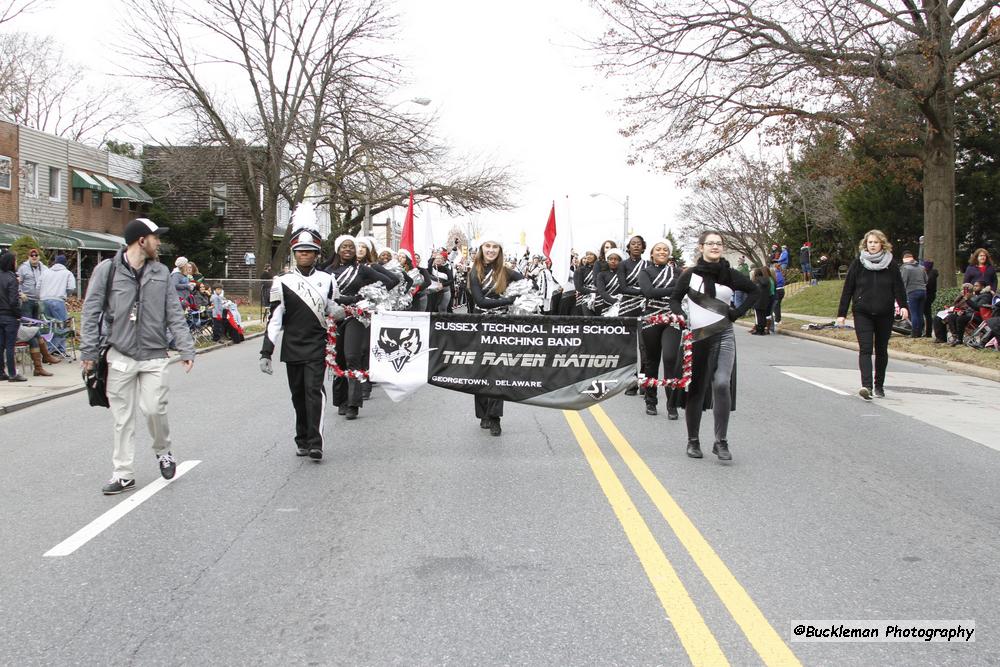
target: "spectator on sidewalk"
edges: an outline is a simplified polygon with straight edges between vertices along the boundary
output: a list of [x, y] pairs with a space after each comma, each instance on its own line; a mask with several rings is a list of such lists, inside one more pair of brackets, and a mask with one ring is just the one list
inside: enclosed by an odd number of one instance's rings
[[906, 249], [902, 254], [903, 259], [900, 269], [901, 276], [906, 294], [907, 306], [910, 315], [911, 333], [911, 338], [920, 338], [924, 329], [923, 315], [925, 303], [927, 296], [927, 277], [924, 267], [918, 264], [912, 252]]
[[[76, 281], [72, 272], [67, 269], [66, 264], [67, 260], [65, 255], [59, 254], [55, 259], [52, 266], [43, 274], [39, 288], [39, 296], [45, 316], [60, 323], [64, 322], [69, 318], [65, 300], [76, 288]], [[54, 328], [51, 342], [52, 349], [61, 356], [66, 356], [65, 341], [66, 330], [62, 326]]]
[[934, 337], [932, 342], [939, 343], [947, 343], [949, 331], [953, 336], [953, 345], [958, 345], [963, 341], [964, 331], [972, 317], [972, 309], [968, 302], [973, 295], [973, 284], [964, 283], [959, 294], [950, 306], [935, 315], [933, 321]]
[[978, 248], [970, 255], [969, 264], [964, 273], [963, 282], [975, 284], [975, 282], [980, 281], [990, 286], [994, 292], [997, 288], [997, 277], [990, 253], [984, 248]]
[[783, 270], [787, 270], [788, 265], [789, 261], [789, 253], [788, 249], [786, 245], [782, 245], [778, 258], [777, 262]]
[[[168, 378], [167, 331], [172, 333], [187, 373], [193, 366], [195, 356], [194, 343], [176, 292], [168, 286], [168, 269], [157, 260], [161, 234], [167, 231], [144, 217], [129, 222], [123, 231], [127, 247], [95, 267], [89, 284], [82, 317], [81, 353], [83, 370], [89, 373], [96, 365], [101, 346], [108, 343], [107, 360], [108, 364], [107, 393], [114, 422], [113, 477], [101, 490], [107, 496], [134, 489], [135, 425], [140, 413], [144, 415], [161, 475], [166, 479], [172, 479], [176, 471], [176, 460], [170, 450], [171, 441], [167, 413]], [[99, 339], [99, 321], [103, 340]]]
[[781, 304], [785, 294], [785, 287], [786, 283], [780, 264], [775, 264], [772, 269], [774, 288], [774, 294], [772, 304], [772, 315], [771, 328], [772, 332], [776, 330], [776, 325], [781, 322]]
[[[750, 277], [750, 268], [745, 256], [741, 255], [738, 261], [736, 269], [749, 279]], [[733, 299], [733, 304], [736, 309], [741, 307], [746, 297], [745, 293], [738, 290], [734, 292]], [[777, 257], [774, 253], [778, 247], [777, 245], [772, 245], [772, 255], [771, 260], [776, 261]]]
[[772, 295], [773, 284], [771, 279], [769, 270], [765, 267], [760, 267], [753, 270], [751, 274], [751, 279], [758, 288], [758, 294], [753, 306], [755, 313], [755, 325], [749, 332], [754, 335], [766, 335], [770, 333], [770, 316], [773, 296]]
[[[892, 247], [884, 233], [874, 228], [866, 233], [859, 244], [860, 256], [851, 262], [844, 284], [837, 315], [837, 325], [843, 328], [849, 305], [853, 309], [855, 331], [859, 348], [859, 366], [862, 384], [859, 394], [864, 400], [871, 400], [873, 396], [884, 397], [884, 383], [888, 361], [888, 346], [894, 314], [894, 305], [899, 305], [901, 317], [908, 318], [906, 296], [900, 272], [893, 263]], [[872, 355], [874, 351], [875, 362], [873, 379]]]
[[6, 380], [10, 382], [22, 382], [28, 379], [18, 373], [15, 364], [15, 347], [19, 325], [19, 321], [22, 314], [17, 275], [14, 270], [16, 259], [15, 255], [9, 251], [0, 252], [0, 380]]
[[17, 276], [20, 281], [20, 290], [25, 296], [22, 305], [22, 314], [26, 317], [39, 320], [41, 312], [39, 289], [42, 277], [48, 270], [41, 260], [41, 251], [36, 248], [31, 248], [28, 254], [28, 259], [21, 264], [17, 271]]
[[810, 285], [816, 285], [816, 280], [812, 277], [811, 254], [811, 242], [806, 241], [800, 249], [799, 256], [800, 267], [803, 275], [803, 279]]
[[924, 260], [923, 265], [927, 275], [927, 286], [926, 290], [927, 294], [924, 306], [924, 313], [925, 330], [924, 335], [929, 338], [932, 337], [933, 329], [932, 323], [933, 307], [937, 294], [937, 280], [939, 272], [934, 267], [934, 262], [931, 260]]
[[182, 270], [188, 265], [188, 259], [182, 256], [175, 259], [175, 268], [170, 272], [169, 281], [170, 286], [174, 291], [177, 297], [181, 302], [185, 301], [192, 290], [194, 286], [188, 275]]

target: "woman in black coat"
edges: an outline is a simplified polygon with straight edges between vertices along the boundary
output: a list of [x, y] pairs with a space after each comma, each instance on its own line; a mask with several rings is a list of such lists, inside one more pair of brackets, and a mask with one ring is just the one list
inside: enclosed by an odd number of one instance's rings
[[[472, 266], [468, 274], [469, 302], [470, 313], [502, 314], [516, 301], [515, 297], [502, 296], [509, 284], [524, 278], [518, 271], [505, 267], [502, 245], [497, 235], [484, 235], [473, 261]], [[503, 412], [503, 400], [475, 393], [475, 413], [480, 422], [481, 428], [490, 430], [491, 435], [500, 436], [502, 432], [500, 422]]]
[[[855, 332], [859, 347], [859, 365], [862, 386], [858, 393], [864, 400], [871, 400], [872, 396], [884, 397], [884, 383], [888, 359], [888, 342], [891, 335], [895, 306], [899, 305], [901, 318], [905, 320], [909, 317], [904, 286], [898, 266], [893, 262], [892, 247], [884, 233], [874, 228], [864, 236], [859, 245], [860, 256], [851, 263], [846, 276], [837, 315], [837, 326], [844, 326], [849, 304], [852, 306]], [[873, 350], [875, 359], [874, 372], [874, 388], [872, 360]]]
[[[687, 323], [693, 335], [692, 378], [684, 400], [688, 442], [687, 455], [692, 458], [702, 458], [699, 435], [702, 411], [711, 408], [714, 416], [714, 452], [720, 460], [731, 460], [727, 437], [730, 412], [735, 409], [736, 341], [732, 324], [757, 302], [759, 289], [745, 274], [731, 268], [727, 261], [722, 258], [724, 241], [721, 234], [715, 230], [703, 232], [698, 240], [699, 257], [694, 267], [684, 271], [679, 278], [671, 300], [671, 309], [676, 313], [681, 312], [682, 303], [686, 296], [688, 303]], [[746, 292], [746, 297], [739, 308], [733, 308], [731, 302], [735, 291]]]
[[17, 372], [15, 364], [15, 347], [21, 314], [19, 292], [19, 286], [15, 270], [16, 258], [12, 252], [4, 251], [0, 256], [0, 380], [6, 380], [10, 382], [17, 382], [26, 381], [26, 378]]

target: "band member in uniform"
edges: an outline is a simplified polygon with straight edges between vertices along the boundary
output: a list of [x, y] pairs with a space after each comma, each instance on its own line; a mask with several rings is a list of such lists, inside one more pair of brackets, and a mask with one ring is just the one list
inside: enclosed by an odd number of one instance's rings
[[[597, 273], [595, 277], [595, 289], [598, 296], [595, 309], [603, 314], [609, 309], [619, 304], [620, 294], [620, 278], [618, 272], [618, 268], [622, 259], [622, 253], [615, 248], [607, 250], [606, 261], [606, 269]], [[615, 313], [619, 309], [615, 308]]]
[[[505, 266], [502, 245], [498, 235], [489, 234], [484, 236], [476, 253], [468, 277], [470, 312], [501, 314], [515, 301], [515, 297], [500, 297], [510, 283], [523, 279], [521, 274]], [[503, 400], [475, 394], [475, 412], [480, 421], [481, 428], [490, 430], [491, 435], [500, 436], [502, 432], [500, 422], [503, 412]]]
[[[657, 239], [650, 249], [650, 260], [639, 274], [640, 289], [646, 301], [645, 315], [667, 315], [673, 312], [669, 300], [673, 293], [677, 278], [674, 266], [669, 261], [672, 255], [672, 245], [667, 239]], [[647, 378], [676, 378], [681, 331], [672, 325], [643, 323], [642, 338], [646, 353], [644, 372]], [[646, 415], [657, 415], [658, 386], [650, 386], [645, 389]], [[678, 420], [678, 391], [667, 388], [666, 392], [668, 420]], [[662, 377], [658, 371], [661, 361], [663, 365]]]
[[[369, 329], [355, 316], [349, 316], [339, 322], [336, 349], [337, 364], [350, 374], [345, 377], [335, 377], [332, 385], [333, 404], [338, 407], [338, 414], [352, 420], [357, 418], [359, 409], [363, 404], [363, 382], [353, 375], [358, 371], [366, 369], [368, 365], [366, 353]], [[367, 264], [357, 260], [357, 243], [354, 237], [346, 235], [337, 238], [335, 242], [335, 253], [328, 270], [335, 280], [339, 294], [337, 302], [342, 305], [353, 305], [362, 299], [359, 292], [362, 287], [380, 281], [390, 290], [400, 282], [398, 278], [376, 270]]]
[[[727, 437], [730, 412], [735, 409], [736, 377], [736, 343], [732, 323], [744, 314], [758, 299], [758, 287], [742, 272], [732, 269], [727, 261], [722, 258], [724, 247], [722, 234], [715, 230], [703, 232], [698, 239], [699, 258], [693, 267], [684, 271], [678, 280], [670, 304], [674, 312], [680, 312], [683, 300], [687, 297], [688, 309], [687, 323], [693, 334], [693, 354], [692, 379], [684, 398], [688, 441], [687, 456], [702, 459], [699, 436], [702, 411], [712, 408], [714, 417], [714, 452], [720, 460], [731, 460]], [[732, 308], [731, 301], [735, 290], [746, 292], [746, 298], [739, 308]]]
[[[642, 314], [645, 304], [639, 284], [639, 276], [648, 261], [642, 258], [646, 248], [646, 243], [643, 237], [637, 235], [629, 239], [626, 248], [627, 255], [619, 265], [619, 285], [621, 293], [619, 316], [624, 317], [638, 317]], [[640, 335], [639, 345], [640, 367], [645, 373], [646, 359], [645, 346]], [[625, 390], [625, 394], [629, 396], [635, 396], [638, 392], [637, 382]]]
[[295, 261], [290, 271], [273, 279], [270, 295], [270, 316], [261, 351], [260, 368], [263, 373], [272, 374], [272, 355], [278, 334], [283, 332], [280, 361], [285, 362], [289, 387], [296, 416], [296, 455], [319, 461], [323, 455], [323, 420], [326, 402], [324, 379], [326, 370], [327, 316], [343, 317], [343, 309], [335, 303], [339, 293], [336, 282], [331, 275], [315, 268], [320, 252], [321, 235], [315, 228], [315, 215], [309, 204], [301, 204], [293, 219], [291, 246]]
[[574, 314], [588, 316], [594, 315], [592, 307], [596, 293], [594, 286], [594, 267], [597, 257], [592, 251], [586, 251], [583, 256], [574, 274], [574, 283], [576, 303], [576, 310]]

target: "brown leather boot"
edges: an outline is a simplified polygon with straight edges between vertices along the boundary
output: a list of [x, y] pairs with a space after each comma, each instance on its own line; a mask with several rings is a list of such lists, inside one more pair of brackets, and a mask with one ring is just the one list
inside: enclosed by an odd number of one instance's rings
[[49, 353], [45, 340], [39, 337], [39, 348], [42, 360], [46, 363], [51, 364], [56, 364], [61, 363], [62, 359], [54, 356]]
[[40, 377], [52, 376], [52, 373], [45, 370], [42, 364], [42, 357], [39, 350], [31, 350], [30, 352], [34, 367], [33, 376]]

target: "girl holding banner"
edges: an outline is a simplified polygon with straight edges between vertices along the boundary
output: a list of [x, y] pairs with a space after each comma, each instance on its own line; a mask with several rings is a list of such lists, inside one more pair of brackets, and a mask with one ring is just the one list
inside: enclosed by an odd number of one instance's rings
[[[672, 312], [680, 314], [680, 310], [673, 311], [669, 299], [673, 294], [677, 279], [675, 268], [670, 262], [673, 250], [672, 245], [667, 239], [660, 239], [654, 242], [650, 250], [650, 261], [639, 274], [639, 283], [642, 295], [646, 298], [645, 316], [668, 315]], [[678, 356], [681, 340], [681, 330], [671, 325], [643, 323], [642, 338], [646, 353], [643, 371], [647, 378], [659, 379], [658, 369], [662, 360], [664, 378], [676, 377]], [[645, 388], [646, 415], [657, 415], [657, 385]], [[677, 411], [678, 393], [676, 389], [666, 389], [668, 419], [677, 420], [679, 416]]]
[[[624, 317], [637, 318], [642, 314], [645, 304], [639, 284], [639, 275], [648, 263], [643, 257], [647, 246], [644, 237], [637, 235], [629, 239], [626, 248], [627, 255], [618, 267], [621, 296], [619, 311], [619, 316]], [[645, 345], [640, 341], [640, 369], [644, 374], [646, 363]], [[638, 394], [638, 386], [631, 386], [625, 391], [625, 395], [633, 396]]]
[[[712, 408], [714, 417], [714, 452], [720, 460], [731, 460], [727, 439], [730, 412], [735, 409], [736, 379], [736, 343], [732, 323], [744, 314], [758, 300], [758, 286], [740, 271], [733, 270], [723, 257], [724, 245], [722, 234], [713, 230], [703, 232], [698, 239], [699, 257], [694, 267], [685, 271], [678, 280], [670, 304], [674, 312], [679, 312], [685, 299], [688, 306], [687, 323], [693, 334], [692, 378], [684, 398], [688, 439], [687, 456], [702, 459], [699, 436], [702, 411]], [[746, 298], [738, 309], [731, 306], [733, 294], [736, 290], [746, 292]]]
[[[474, 258], [468, 277], [470, 313], [503, 314], [515, 301], [515, 297], [501, 297], [509, 284], [524, 278], [521, 274], [504, 266], [503, 246], [497, 234], [484, 234]], [[503, 400], [475, 394], [475, 414], [480, 420], [480, 428], [489, 429], [492, 436], [500, 436], [502, 432], [500, 422], [503, 412]]]
[[[338, 407], [338, 414], [349, 420], [356, 419], [364, 399], [362, 382], [358, 372], [367, 369], [367, 354], [368, 327], [355, 315], [346, 318], [338, 324], [336, 351], [337, 363], [340, 368], [348, 370], [345, 376], [338, 375], [333, 379], [332, 392], [333, 404]], [[336, 301], [342, 305], [353, 305], [362, 299], [359, 292], [362, 287], [380, 281], [390, 290], [400, 281], [394, 276], [375, 271], [366, 263], [359, 262], [357, 258], [358, 243], [354, 237], [345, 234], [335, 240], [335, 255], [328, 269], [336, 281], [340, 295]]]
[[604, 316], [614, 317], [619, 316], [620, 283], [617, 269], [622, 259], [622, 253], [613, 247], [606, 252], [606, 268], [596, 274], [595, 281], [595, 286], [598, 296], [597, 307]]

